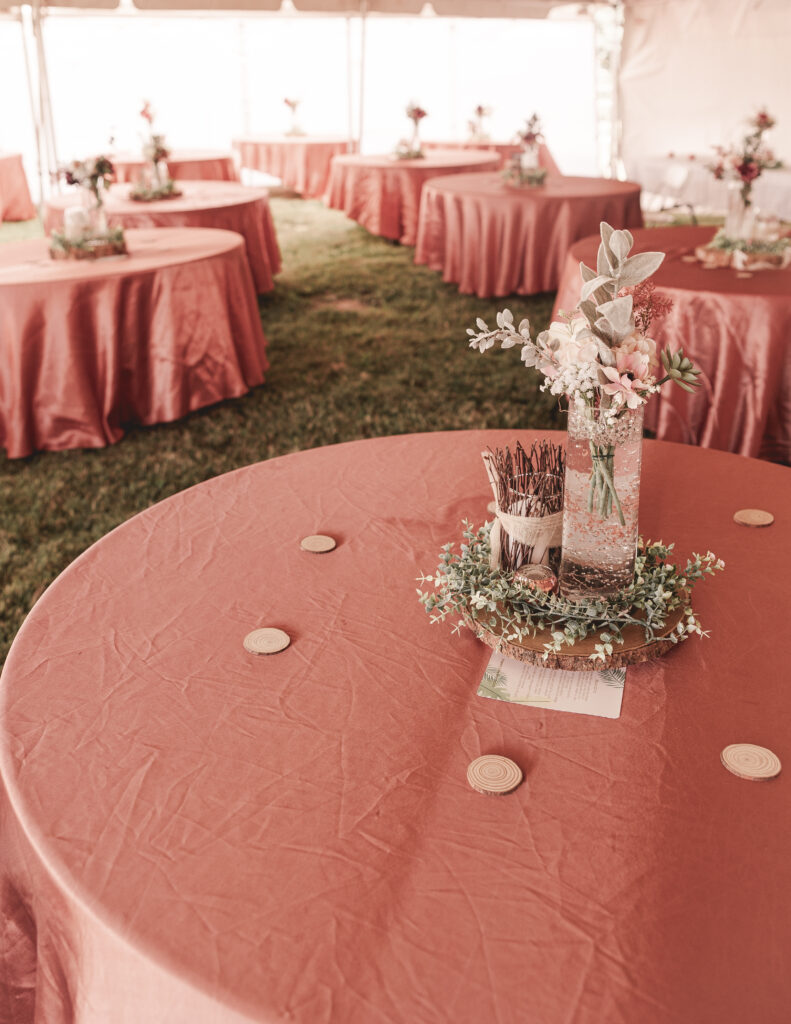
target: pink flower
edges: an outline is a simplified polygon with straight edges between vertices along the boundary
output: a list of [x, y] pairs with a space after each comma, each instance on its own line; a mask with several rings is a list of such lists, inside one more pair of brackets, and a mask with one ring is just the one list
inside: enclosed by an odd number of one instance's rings
[[759, 165], [756, 161], [749, 159], [744, 159], [735, 166], [736, 171], [744, 182], [751, 182], [760, 175], [761, 169]]
[[143, 107], [140, 112], [140, 116], [150, 123], [149, 124], [153, 123], [154, 117], [153, 111], [149, 101], [145, 101]]
[[634, 389], [634, 385], [641, 382], [634, 381], [626, 374], [621, 375], [616, 367], [601, 367], [601, 372], [611, 381], [603, 386], [603, 390], [606, 394], [618, 398], [621, 404], [626, 404], [628, 408], [634, 409], [640, 406], [644, 401], [643, 397]]

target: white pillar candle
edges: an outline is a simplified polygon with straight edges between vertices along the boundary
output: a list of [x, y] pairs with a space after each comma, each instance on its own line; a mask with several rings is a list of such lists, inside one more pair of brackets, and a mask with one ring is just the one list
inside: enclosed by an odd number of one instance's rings
[[87, 236], [90, 231], [90, 219], [87, 211], [81, 207], [67, 207], [64, 212], [64, 233], [67, 239], [73, 241], [77, 241]]

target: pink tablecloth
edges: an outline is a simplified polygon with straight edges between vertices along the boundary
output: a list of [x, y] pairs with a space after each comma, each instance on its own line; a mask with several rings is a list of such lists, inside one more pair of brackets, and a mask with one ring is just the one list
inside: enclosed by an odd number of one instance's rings
[[425, 185], [421, 207], [415, 261], [442, 272], [444, 281], [458, 283], [460, 292], [485, 297], [537, 293], [557, 288], [570, 244], [594, 231], [604, 219], [616, 227], [629, 228], [642, 225], [639, 184], [584, 177], [548, 178], [544, 186], [533, 188], [509, 187], [498, 174], [470, 174], [436, 178]]
[[[522, 147], [519, 143], [485, 142], [476, 142], [468, 140], [460, 142], [423, 142], [423, 148], [428, 151], [440, 149], [485, 150], [498, 152], [501, 166], [505, 166], [513, 155], [522, 152]], [[539, 147], [539, 164], [547, 170], [550, 174], [559, 176], [561, 172], [547, 146], [542, 143]]]
[[[646, 535], [677, 541], [679, 557], [711, 547], [726, 560], [727, 572], [702, 586], [695, 604], [712, 638], [690, 640], [661, 661], [629, 669], [620, 720], [593, 718], [480, 698], [475, 693], [491, 652], [471, 637], [430, 623], [415, 596], [415, 576], [434, 569], [441, 544], [460, 535], [462, 517], [483, 521], [489, 494], [479, 451], [532, 435], [495, 431], [394, 437], [299, 453], [216, 478], [147, 510], [95, 545], [49, 587], [27, 618], [7, 660], [0, 690], [0, 768], [5, 795], [1, 893], [7, 949], [0, 1012], [3, 1024], [30, 1024], [33, 997], [41, 1024], [379, 1024], [787, 1024], [791, 985], [783, 954], [791, 947], [791, 818], [789, 814], [791, 693], [782, 668], [791, 658], [787, 613], [791, 557], [791, 471], [727, 454], [649, 442], [645, 452], [642, 525]], [[505, 753], [523, 767], [526, 781], [509, 797], [483, 797], [465, 782], [469, 761], [489, 752]], [[720, 765], [720, 750], [742, 740], [770, 746], [786, 766], [778, 780], [757, 784], [737, 779]], [[293, 642], [279, 655], [255, 657], [241, 647], [247, 631], [266, 624], [284, 628]], [[746, 530], [731, 519], [746, 500], [778, 517], [768, 530]], [[300, 550], [300, 538], [318, 531], [337, 537], [338, 550], [320, 557]]]
[[316, 138], [296, 136], [282, 136], [269, 138], [247, 138], [234, 140], [233, 146], [238, 154], [241, 167], [266, 173], [280, 179], [284, 187], [293, 190], [305, 198], [320, 198], [326, 190], [329, 178], [331, 160], [334, 156], [348, 153], [350, 145], [346, 140]]
[[175, 420], [202, 406], [243, 394], [262, 381], [267, 362], [257, 303], [241, 236], [226, 231], [170, 228], [127, 233], [131, 256], [95, 261], [54, 261], [48, 256], [46, 240], [38, 239], [0, 245], [0, 342], [4, 350], [0, 370], [0, 444], [13, 459], [35, 451], [104, 446], [121, 439], [125, 423], [151, 424]]
[[0, 221], [23, 221], [35, 218], [36, 212], [32, 202], [21, 156], [18, 154], [0, 153]]
[[389, 156], [372, 156], [350, 155], [334, 157], [325, 201], [330, 207], [341, 210], [372, 233], [408, 245], [414, 245], [417, 237], [418, 216], [423, 186], [428, 179], [440, 174], [458, 174], [471, 171], [494, 170], [499, 164], [499, 157], [491, 152], [466, 152], [438, 151], [420, 160], [399, 160]]
[[[274, 289], [273, 275], [281, 270], [280, 253], [266, 189], [249, 188], [233, 182], [197, 181], [183, 181], [178, 184], [183, 193], [181, 197], [151, 203], [129, 200], [129, 185], [114, 185], [106, 200], [107, 222], [129, 228], [172, 227], [202, 227], [234, 231], [244, 236], [247, 255], [257, 293], [264, 293]], [[45, 207], [44, 224], [46, 232], [62, 229], [64, 209], [79, 203], [80, 198], [76, 191], [50, 198]]]
[[[239, 181], [238, 173], [232, 154], [216, 151], [187, 150], [175, 150], [167, 162], [170, 174], [174, 179], [187, 181], [198, 180]], [[127, 183], [137, 181], [141, 177], [145, 162], [141, 155], [122, 153], [112, 157], [118, 183]]]
[[[711, 239], [714, 228], [679, 227], [641, 230], [635, 233], [635, 251], [662, 250], [669, 255], [652, 280], [674, 303], [669, 317], [655, 322], [650, 331], [660, 348], [681, 346], [704, 372], [704, 386], [691, 395], [676, 387], [666, 386], [647, 406], [646, 425], [661, 437], [754, 456], [760, 454], [787, 460], [791, 459], [791, 269], [757, 272], [745, 277], [730, 269], [707, 270], [695, 262], [687, 262], [695, 247]], [[595, 266], [598, 238], [586, 238], [569, 251], [555, 309], [574, 309], [580, 293], [579, 261]]]

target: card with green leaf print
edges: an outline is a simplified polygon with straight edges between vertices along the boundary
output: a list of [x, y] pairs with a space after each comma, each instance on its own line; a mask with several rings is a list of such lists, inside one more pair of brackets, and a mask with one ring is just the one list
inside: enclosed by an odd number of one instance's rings
[[535, 707], [614, 719], [619, 718], [626, 675], [626, 669], [615, 669], [578, 672], [543, 668], [521, 662], [498, 653], [493, 653], [477, 691], [479, 696]]

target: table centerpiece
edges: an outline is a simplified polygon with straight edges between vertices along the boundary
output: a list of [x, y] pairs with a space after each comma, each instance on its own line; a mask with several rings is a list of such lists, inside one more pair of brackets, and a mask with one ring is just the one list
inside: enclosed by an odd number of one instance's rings
[[503, 177], [507, 184], [513, 187], [526, 188], [537, 187], [544, 184], [547, 174], [547, 170], [539, 165], [540, 147], [544, 140], [543, 132], [539, 116], [535, 112], [526, 122], [525, 127], [517, 133], [517, 139], [521, 146], [521, 151], [514, 154], [503, 172]]
[[427, 111], [414, 102], [410, 102], [406, 109], [406, 115], [413, 125], [411, 140], [402, 139], [398, 142], [395, 152], [395, 158], [403, 160], [408, 160], [425, 158], [419, 135], [419, 123], [427, 116]]
[[569, 417], [565, 461], [561, 558], [556, 588], [526, 586], [518, 571], [493, 561], [492, 523], [477, 529], [466, 521], [460, 554], [446, 544], [436, 575], [420, 579], [434, 585], [419, 596], [435, 622], [455, 613], [487, 643], [514, 656], [562, 668], [628, 665], [663, 652], [690, 634], [704, 634], [690, 603], [694, 583], [724, 566], [711, 552], [693, 555], [683, 568], [669, 561], [673, 546], [638, 538], [638, 516], [644, 405], [665, 383], [674, 382], [689, 392], [698, 384], [698, 373], [681, 349], [659, 353], [648, 333], [653, 320], [669, 312], [670, 302], [657, 294], [649, 278], [663, 261], [663, 252], [630, 254], [633, 236], [603, 223], [596, 270], [581, 264], [582, 287], [579, 307], [533, 339], [527, 319], [516, 325], [508, 309], [497, 314], [497, 327], [492, 331], [479, 317], [476, 330], [468, 330], [470, 347], [484, 353], [498, 343], [505, 349], [520, 345], [522, 363], [544, 374], [543, 390], [568, 399]]
[[484, 143], [490, 141], [490, 136], [486, 130], [485, 121], [492, 113], [492, 108], [479, 104], [475, 109], [473, 113], [473, 118], [468, 121], [468, 126], [469, 140], [473, 143]]
[[175, 181], [170, 177], [166, 162], [170, 156], [170, 152], [165, 143], [164, 134], [155, 133], [153, 128], [154, 114], [150, 103], [146, 101], [141, 110], [140, 115], [148, 126], [148, 138], [143, 145], [143, 155], [146, 162], [143, 169], [142, 179], [130, 189], [129, 199], [140, 202], [152, 202], [181, 196], [182, 192], [178, 188]]
[[305, 134], [298, 122], [297, 113], [301, 100], [288, 97], [284, 99], [284, 103], [290, 112], [291, 118], [290, 126], [286, 133], [288, 137], [301, 136]]
[[109, 228], [104, 207], [104, 195], [114, 177], [114, 168], [110, 159], [103, 154], [83, 160], [73, 161], [61, 169], [59, 173], [67, 184], [79, 187], [81, 200], [80, 206], [67, 208], [64, 214], [64, 226], [62, 231], [53, 231], [50, 236], [49, 252], [53, 259], [96, 259], [127, 254], [123, 229], [119, 227]]

